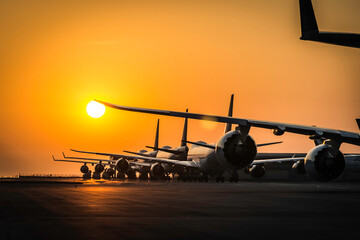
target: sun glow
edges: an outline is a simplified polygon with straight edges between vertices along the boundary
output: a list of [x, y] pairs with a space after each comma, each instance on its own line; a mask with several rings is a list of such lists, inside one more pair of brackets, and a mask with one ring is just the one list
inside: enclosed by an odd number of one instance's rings
[[98, 118], [102, 116], [105, 112], [105, 106], [102, 104], [94, 101], [90, 101], [92, 102], [89, 102], [86, 108], [88, 115], [94, 118]]

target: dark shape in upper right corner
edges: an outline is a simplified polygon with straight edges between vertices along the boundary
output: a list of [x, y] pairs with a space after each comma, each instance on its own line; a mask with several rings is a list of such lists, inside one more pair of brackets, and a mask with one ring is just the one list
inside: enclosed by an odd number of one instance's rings
[[319, 31], [311, 0], [299, 0], [300, 9], [301, 25], [301, 34], [300, 40], [307, 40], [325, 43], [350, 47], [360, 48], [360, 34], [350, 33], [325, 32]]

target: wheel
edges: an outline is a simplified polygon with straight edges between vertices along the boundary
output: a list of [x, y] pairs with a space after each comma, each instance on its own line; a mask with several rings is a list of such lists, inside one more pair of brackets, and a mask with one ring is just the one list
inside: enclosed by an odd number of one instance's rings
[[232, 183], [234, 180], [234, 178], [232, 177], [229, 178], [230, 183]]
[[216, 181], [218, 184], [220, 180], [219, 177], [216, 177]]
[[224, 183], [225, 179], [224, 177], [221, 177], [221, 182]]

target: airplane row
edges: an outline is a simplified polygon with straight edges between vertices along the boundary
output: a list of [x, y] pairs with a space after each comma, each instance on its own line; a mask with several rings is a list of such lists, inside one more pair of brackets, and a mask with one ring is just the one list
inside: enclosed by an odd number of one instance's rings
[[[172, 148], [167, 146], [160, 148], [158, 144], [159, 125], [157, 127], [155, 144], [150, 152], [143, 150], [137, 152], [123, 151], [132, 155], [117, 153], [108, 153], [72, 150], [79, 153], [92, 154], [107, 156], [109, 160], [89, 158], [68, 157], [63, 154], [65, 159], [52, 159], [60, 161], [83, 163], [80, 170], [87, 177], [92, 176], [87, 164], [95, 165], [93, 177], [98, 179], [101, 173], [107, 177], [116, 176], [123, 179], [127, 175], [129, 179], [135, 178], [138, 171], [140, 178], [163, 179], [170, 180], [170, 175], [177, 176], [185, 180], [197, 179], [207, 181], [209, 176], [216, 176], [217, 181], [224, 181], [223, 172], [231, 172], [230, 181], [238, 181], [238, 170], [243, 170], [255, 178], [261, 178], [265, 173], [265, 166], [269, 164], [276, 164], [293, 163], [293, 170], [300, 174], [307, 174], [314, 179], [321, 181], [327, 181], [335, 179], [343, 173], [346, 165], [351, 168], [360, 168], [360, 154], [344, 154], [339, 150], [342, 142], [360, 146], [360, 134], [352, 132], [309, 126], [236, 118], [232, 117], [233, 99], [232, 95], [228, 116], [219, 116], [162, 110], [122, 106], [100, 101], [96, 101], [106, 106], [120, 110], [185, 118], [184, 129], [180, 147]], [[263, 128], [273, 130], [274, 135], [282, 135], [286, 132], [297, 134], [306, 135], [315, 142], [315, 147], [307, 153], [258, 153], [257, 148], [281, 142], [276, 142], [257, 144], [249, 134], [251, 127]], [[301, 35], [300, 39], [358, 48], [360, 47], [360, 35], [351, 33], [337, 33], [319, 32], [311, 0], [299, 0], [301, 27]], [[201, 141], [195, 142], [187, 141], [187, 119], [193, 119], [214, 121], [226, 124], [224, 133], [215, 144], [209, 144]], [[356, 119], [357, 123], [360, 129], [360, 119]], [[187, 143], [192, 144], [191, 148], [187, 148]], [[237, 125], [233, 131], [232, 124]]]
[[[307, 174], [315, 180], [324, 181], [332, 180], [341, 175], [345, 168], [345, 164], [352, 166], [358, 166], [360, 162], [360, 154], [343, 154], [339, 149], [343, 142], [360, 146], [360, 134], [338, 130], [299, 125], [243, 119], [232, 117], [234, 96], [232, 95], [230, 101], [228, 116], [216, 116], [183, 112], [178, 112], [122, 106], [94, 100], [114, 109], [185, 118], [182, 139], [179, 147], [173, 148], [166, 146], [161, 148], [158, 144], [159, 126], [159, 119], [158, 122], [154, 146], [146, 146], [154, 151], [149, 152], [142, 150], [137, 152], [123, 151], [130, 154], [86, 151], [70, 149], [74, 152], [107, 156], [109, 160], [89, 158], [69, 157], [63, 154], [65, 159], [53, 159], [57, 161], [84, 163], [80, 170], [85, 176], [89, 176], [89, 170], [86, 164], [95, 165], [94, 177], [98, 178], [107, 166], [104, 176], [114, 176], [117, 170], [117, 177], [122, 179], [126, 176], [130, 179], [136, 178], [136, 172], [139, 172], [139, 179], [163, 179], [170, 180], [170, 175], [185, 180], [193, 180], [208, 181], [209, 176], [216, 176], [216, 181], [223, 182], [225, 172], [231, 173], [230, 182], [237, 182], [239, 178], [238, 171], [243, 170], [254, 178], [262, 178], [265, 173], [265, 166], [271, 164], [285, 164], [293, 163], [292, 167], [297, 174]], [[274, 134], [278, 136], [288, 132], [305, 135], [315, 142], [315, 147], [307, 153], [259, 153], [257, 149], [269, 145], [278, 144], [282, 142], [273, 142], [257, 144], [254, 139], [249, 133], [251, 127], [272, 129]], [[188, 119], [195, 119], [213, 121], [225, 123], [224, 133], [214, 145], [201, 141], [187, 141], [187, 131]], [[235, 130], [231, 130], [233, 124], [237, 125]], [[188, 148], [187, 143], [192, 143], [191, 149]], [[356, 120], [360, 129], [360, 119]]]

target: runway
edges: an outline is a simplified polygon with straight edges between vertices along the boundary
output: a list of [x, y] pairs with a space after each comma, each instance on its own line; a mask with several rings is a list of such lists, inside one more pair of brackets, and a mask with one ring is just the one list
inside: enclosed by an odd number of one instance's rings
[[261, 182], [217, 183], [149, 182], [98, 182], [90, 181], [83, 184], [0, 184], [0, 239], [170, 239], [309, 239], [329, 239], [360, 236], [360, 185], [356, 183], [307, 183]]

